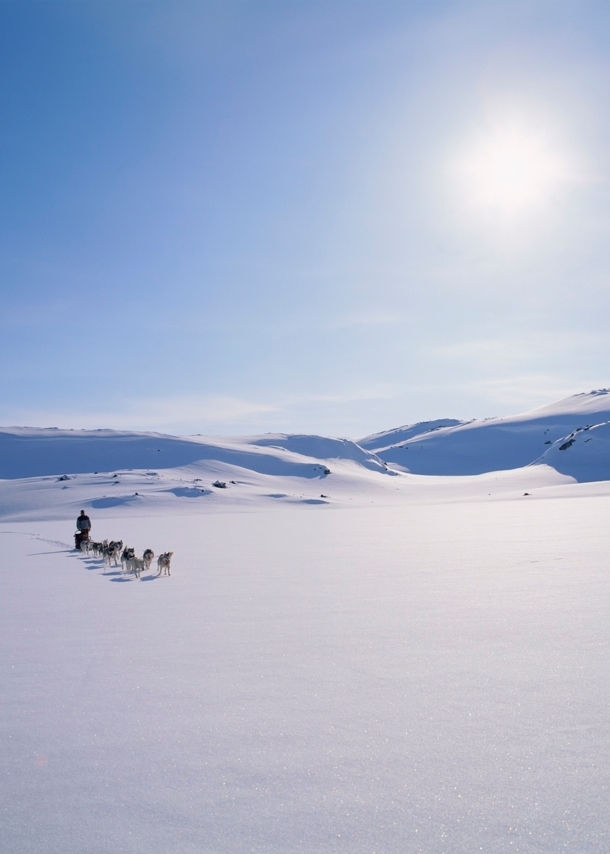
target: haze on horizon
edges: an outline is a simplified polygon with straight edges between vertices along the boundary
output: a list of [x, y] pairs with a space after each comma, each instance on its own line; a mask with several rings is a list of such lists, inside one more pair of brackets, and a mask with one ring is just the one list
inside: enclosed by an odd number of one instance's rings
[[389, 2], [235, 2], [5, 0], [0, 4], [2, 85], [0, 280], [2, 284], [0, 423], [69, 427], [107, 427], [189, 433], [313, 432], [356, 437], [409, 422], [442, 417], [466, 418], [510, 414], [609, 383], [606, 354], [608, 348], [610, 9], [603, 2]]

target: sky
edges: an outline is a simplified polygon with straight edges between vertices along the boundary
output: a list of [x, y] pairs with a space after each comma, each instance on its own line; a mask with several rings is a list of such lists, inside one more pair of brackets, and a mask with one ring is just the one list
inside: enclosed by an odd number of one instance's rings
[[0, 0], [0, 424], [219, 434], [309, 432], [355, 438], [408, 423], [444, 417], [477, 418], [516, 413], [576, 393], [610, 385], [608, 325], [610, 258], [610, 6], [605, 2], [386, 0], [264, 0], [75, 0]]

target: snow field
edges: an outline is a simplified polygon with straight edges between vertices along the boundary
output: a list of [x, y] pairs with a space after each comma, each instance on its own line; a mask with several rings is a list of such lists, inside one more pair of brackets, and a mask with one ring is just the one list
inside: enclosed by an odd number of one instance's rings
[[150, 517], [125, 506], [93, 516], [94, 536], [131, 534], [130, 545], [175, 551], [171, 578], [130, 581], [69, 550], [73, 521], [5, 522], [0, 527], [3, 556], [0, 607], [3, 712], [0, 850], [30, 854], [158, 854], [267, 852], [426, 854], [577, 852], [609, 853], [610, 753], [608, 655], [610, 640], [610, 585], [607, 552], [608, 484], [549, 486], [548, 497], [447, 502], [439, 480], [438, 499], [362, 507], [264, 504], [188, 511], [182, 498]]

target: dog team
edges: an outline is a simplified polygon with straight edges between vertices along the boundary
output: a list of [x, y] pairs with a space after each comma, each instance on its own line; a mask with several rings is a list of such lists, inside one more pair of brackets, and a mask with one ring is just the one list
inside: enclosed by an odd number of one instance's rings
[[[155, 556], [152, 549], [146, 549], [141, 558], [136, 557], [134, 548], [128, 547], [123, 548], [123, 541], [109, 541], [97, 542], [88, 539], [80, 541], [80, 550], [86, 554], [91, 554], [95, 557], [101, 557], [108, 566], [113, 564], [117, 566], [121, 565], [122, 571], [126, 573], [133, 572], [136, 578], [140, 578], [142, 571], [148, 571]], [[174, 552], [164, 552], [157, 558], [157, 575], [171, 575], [171, 559]]]
[[[144, 551], [142, 558], [136, 557], [134, 548], [124, 546], [123, 541], [111, 541], [95, 542], [90, 539], [91, 521], [83, 509], [76, 522], [77, 532], [74, 539], [76, 548], [88, 555], [92, 554], [96, 557], [102, 557], [105, 564], [118, 566], [120, 561], [123, 572], [133, 572], [136, 578], [140, 578], [142, 570], [148, 571], [154, 558], [154, 553], [150, 548]], [[171, 559], [174, 552], [164, 552], [157, 558], [157, 576], [164, 575], [171, 576]]]

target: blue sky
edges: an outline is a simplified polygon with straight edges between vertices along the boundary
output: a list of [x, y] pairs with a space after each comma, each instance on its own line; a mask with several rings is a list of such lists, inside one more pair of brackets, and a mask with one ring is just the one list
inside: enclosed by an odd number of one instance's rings
[[605, 2], [385, 2], [257, 2], [206, 2], [0, 1], [1, 116], [0, 349], [0, 423], [71, 427], [116, 427], [186, 433], [314, 432], [354, 437], [421, 419], [482, 417], [517, 412], [575, 392], [608, 385], [610, 73], [610, 8]]

